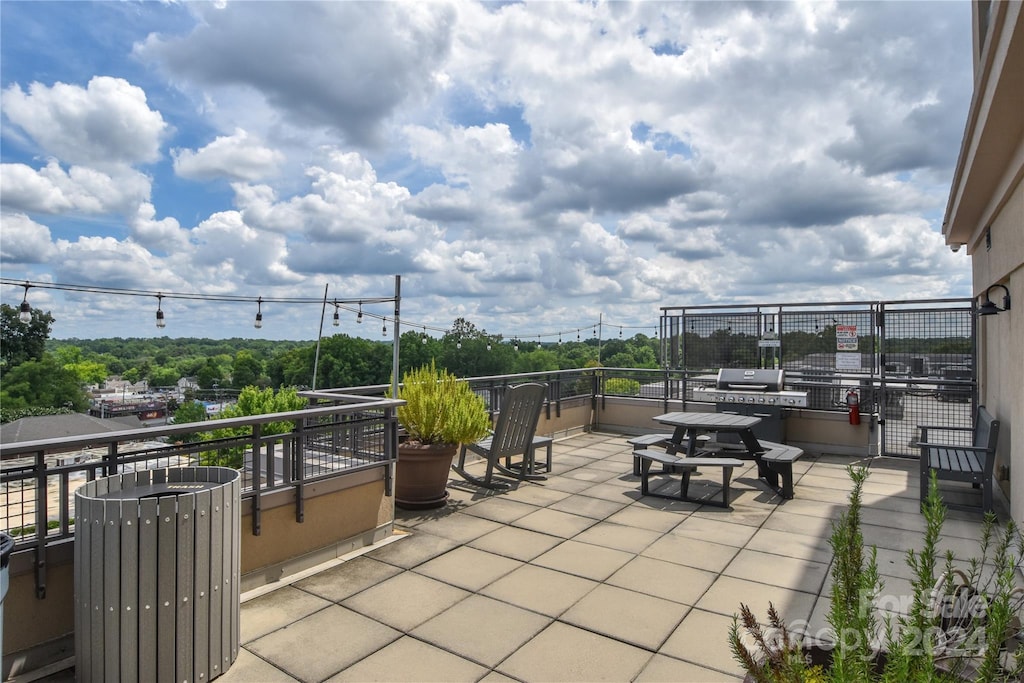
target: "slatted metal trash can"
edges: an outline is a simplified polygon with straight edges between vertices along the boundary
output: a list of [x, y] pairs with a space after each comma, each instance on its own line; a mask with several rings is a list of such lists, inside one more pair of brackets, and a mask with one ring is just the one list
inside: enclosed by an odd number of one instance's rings
[[100, 478], [82, 485], [75, 493], [75, 613], [76, 677], [80, 682], [109, 680], [202, 683], [223, 674], [236, 659], [239, 651], [240, 509], [240, 472], [222, 467], [186, 467], [139, 471]]
[[3, 605], [7, 592], [9, 584], [9, 561], [14, 545], [14, 538], [5, 532], [0, 532], [0, 671], [2, 671], [3, 616]]

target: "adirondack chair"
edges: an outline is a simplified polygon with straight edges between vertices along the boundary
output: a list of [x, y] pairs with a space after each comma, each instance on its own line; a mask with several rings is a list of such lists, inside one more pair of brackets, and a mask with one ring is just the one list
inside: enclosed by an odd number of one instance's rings
[[[495, 471], [519, 480], [544, 480], [545, 476], [532, 474], [534, 437], [545, 395], [545, 385], [533, 383], [508, 388], [503, 397], [496, 426], [491, 436], [474, 444], [462, 444], [457, 462], [451, 466], [454, 471], [472, 484], [491, 489], [505, 489], [511, 487], [508, 482], [498, 481], [493, 478]], [[486, 471], [482, 478], [467, 473], [465, 469], [466, 456], [469, 451], [486, 459]], [[502, 465], [501, 460], [509, 460], [514, 456], [522, 456], [523, 460], [520, 468], [511, 469]]]
[[[923, 502], [927, 494], [931, 473], [935, 472], [938, 479], [968, 482], [982, 491], [982, 510], [993, 511], [993, 473], [996, 448], [1000, 424], [983, 406], [978, 406], [974, 427], [927, 426], [919, 425], [921, 430], [920, 455], [920, 495]], [[941, 430], [948, 432], [970, 432], [972, 444], [968, 446], [945, 443], [929, 443], [935, 438], [934, 433]], [[959, 505], [948, 504], [949, 507], [964, 507]]]

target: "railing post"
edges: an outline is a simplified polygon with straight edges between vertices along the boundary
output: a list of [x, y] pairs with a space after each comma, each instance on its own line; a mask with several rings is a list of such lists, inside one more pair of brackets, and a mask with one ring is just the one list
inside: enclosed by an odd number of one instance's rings
[[[35, 564], [34, 568], [35, 574], [36, 595], [38, 599], [44, 599], [46, 595], [46, 576], [47, 556], [46, 543], [48, 532], [48, 504], [46, 467], [44, 451], [38, 451], [35, 458], [36, 480], [36, 492], [35, 519], [36, 535]], [[66, 499], [61, 503], [66, 505]]]

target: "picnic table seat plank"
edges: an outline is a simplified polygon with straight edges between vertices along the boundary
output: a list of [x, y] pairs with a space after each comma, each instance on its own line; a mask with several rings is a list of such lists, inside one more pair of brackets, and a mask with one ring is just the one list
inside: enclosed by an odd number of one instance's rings
[[[730, 508], [730, 485], [733, 469], [744, 464], [742, 460], [731, 458], [685, 457], [653, 449], [634, 450], [634, 456], [641, 461], [641, 495], [651, 496], [719, 506]], [[691, 501], [688, 494], [690, 481], [693, 472], [701, 467], [718, 468], [722, 469], [722, 501], [706, 500]], [[661, 474], [682, 474], [679, 496], [675, 496], [654, 492], [650, 487], [651, 465], [656, 462], [664, 465]]]

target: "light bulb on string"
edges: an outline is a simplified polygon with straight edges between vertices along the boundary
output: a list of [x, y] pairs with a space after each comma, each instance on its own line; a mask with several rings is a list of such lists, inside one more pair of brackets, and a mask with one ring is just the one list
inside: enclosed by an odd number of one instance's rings
[[426, 333], [425, 326], [423, 327], [423, 331], [421, 334], [421, 340], [422, 344], [426, 345], [428, 341], [428, 339]]
[[261, 304], [262, 300], [260, 296], [257, 301], [258, 305], [258, 311], [255, 318], [254, 325], [255, 328], [258, 329], [262, 328], [262, 324], [263, 318], [261, 310]]
[[363, 321], [362, 303], [360, 301], [356, 320], [357, 324], [361, 324]]
[[514, 351], [519, 351], [519, 343], [517, 339], [513, 339], [513, 345]]
[[383, 320], [382, 329], [382, 336], [386, 337], [387, 333], [386, 320]]
[[332, 325], [336, 327], [340, 326], [340, 315], [338, 305], [335, 299], [334, 305], [334, 309], [332, 319]]
[[462, 342], [461, 337], [457, 340], [456, 347], [457, 349], [461, 349], [462, 347]]
[[164, 313], [162, 310], [162, 295], [158, 294], [157, 296], [158, 300], [158, 308], [156, 312], [156, 327], [161, 329], [165, 327], [166, 323]]
[[488, 351], [491, 351], [492, 347], [490, 340], [489, 339], [486, 346], [486, 350]]
[[23, 300], [20, 305], [19, 314], [19, 321], [26, 324], [31, 322], [31, 307], [27, 300], [27, 295], [30, 285], [24, 285], [25, 290]]

